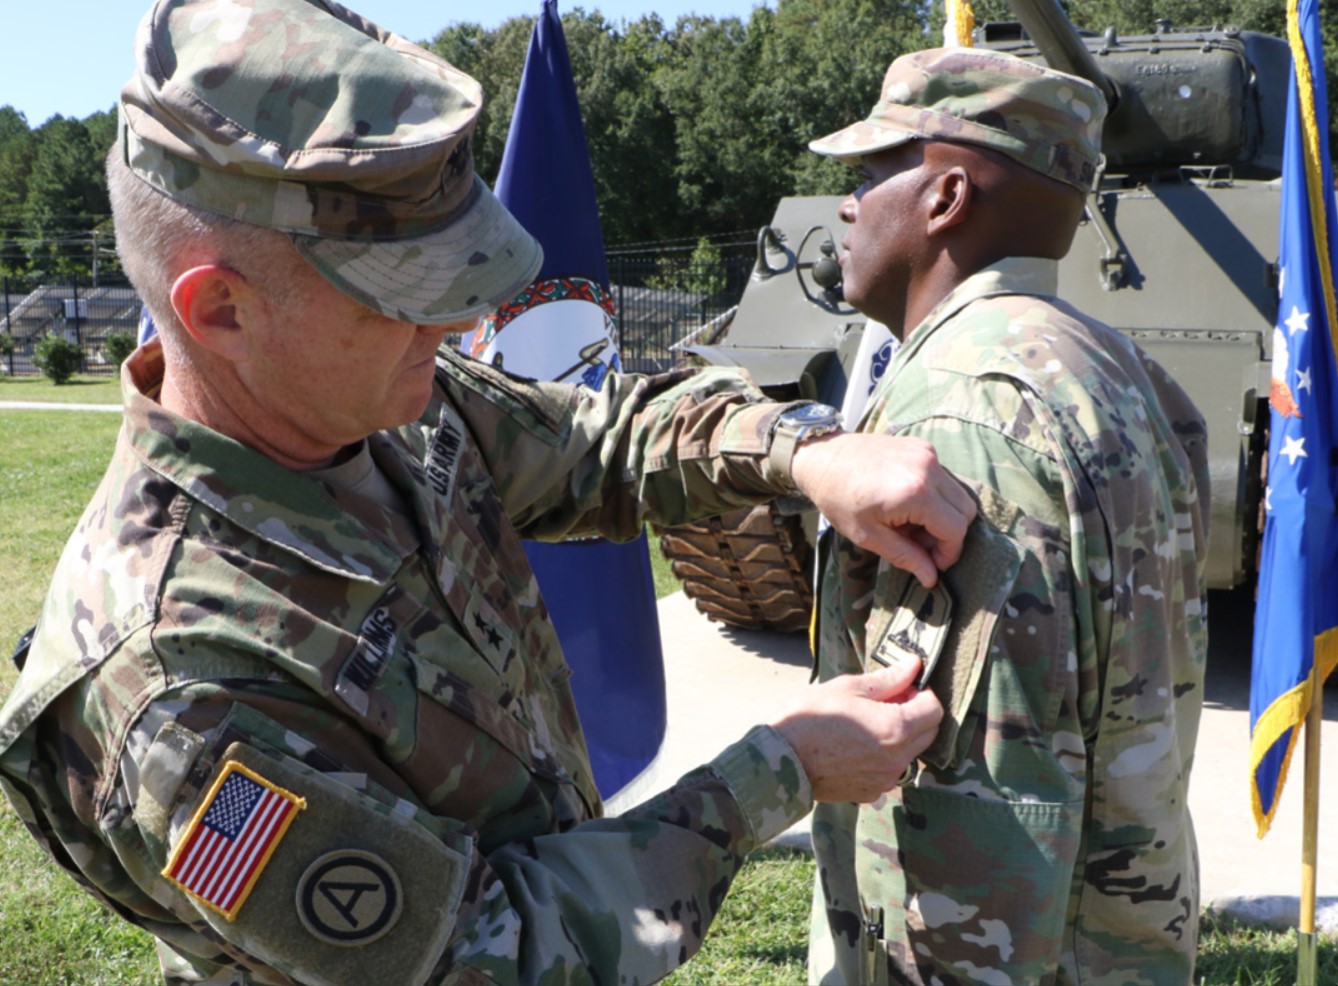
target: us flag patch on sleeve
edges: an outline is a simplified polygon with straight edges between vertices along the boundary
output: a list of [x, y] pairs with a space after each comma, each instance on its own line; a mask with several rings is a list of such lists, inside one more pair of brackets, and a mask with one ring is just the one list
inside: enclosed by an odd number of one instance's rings
[[297, 813], [307, 806], [304, 799], [275, 785], [235, 760], [228, 760], [186, 828], [162, 874], [188, 894], [233, 921]]

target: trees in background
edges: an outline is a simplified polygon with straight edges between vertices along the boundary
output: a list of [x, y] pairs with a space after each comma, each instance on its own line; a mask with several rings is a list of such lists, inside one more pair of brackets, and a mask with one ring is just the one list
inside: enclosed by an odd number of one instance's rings
[[[616, 24], [597, 11], [573, 5], [563, 16], [608, 246], [749, 233], [768, 220], [778, 199], [784, 195], [845, 192], [855, 184], [848, 169], [806, 151], [807, 141], [863, 116], [877, 96], [885, 66], [902, 52], [939, 44], [943, 5], [937, 0], [772, 0], [745, 19], [687, 16], [668, 26], [656, 14]], [[56, 116], [34, 129], [14, 108], [0, 105], [0, 274], [91, 274], [96, 262], [104, 272], [115, 265], [102, 164], [115, 135], [115, 112], [98, 113], [82, 121]], [[447, 26], [426, 45], [479, 80], [486, 95], [474, 145], [479, 172], [490, 182], [498, 170], [534, 18], [510, 18], [493, 31], [468, 22]], [[1284, 11], [1275, 0], [1070, 0], [1066, 5], [1075, 24], [1096, 31], [1112, 25], [1123, 34], [1150, 33], [1158, 17], [1180, 24], [1231, 24], [1272, 34], [1282, 34]], [[1011, 18], [1006, 0], [974, 0], [977, 21]], [[1326, 65], [1331, 91], [1338, 63], [1338, 34], [1326, 27]]]
[[81, 121], [56, 115], [33, 131], [23, 116], [8, 105], [0, 108], [0, 275], [25, 274], [48, 277], [91, 274], [97, 267], [115, 266], [104, 167], [104, 158], [115, 138], [115, 112], [98, 112]]
[[[577, 7], [562, 16], [582, 108], [606, 241], [610, 246], [752, 230], [769, 218], [779, 197], [797, 192], [849, 190], [850, 173], [807, 152], [806, 141], [863, 115], [876, 97], [885, 65], [899, 53], [929, 44], [923, 3], [900, 0], [779, 0], [773, 8], [757, 7], [748, 19], [685, 16], [669, 27], [656, 14], [620, 25]], [[490, 33], [473, 24], [457, 24], [440, 32], [428, 46], [481, 81], [486, 98], [475, 148], [478, 166], [485, 178], [496, 174], [532, 25], [531, 18], [515, 18]]]

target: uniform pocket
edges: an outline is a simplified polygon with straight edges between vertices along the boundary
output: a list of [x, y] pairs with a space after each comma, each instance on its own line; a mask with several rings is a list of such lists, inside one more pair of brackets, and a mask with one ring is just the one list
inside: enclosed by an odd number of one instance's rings
[[882, 917], [881, 951], [886, 958], [875, 966], [893, 982], [926, 983], [938, 982], [988, 983], [992, 982], [1049, 983], [1060, 956], [1083, 814], [1083, 801], [1051, 803], [992, 800], [933, 788], [906, 787], [878, 809], [862, 809], [857, 827], [856, 867], [864, 913]]

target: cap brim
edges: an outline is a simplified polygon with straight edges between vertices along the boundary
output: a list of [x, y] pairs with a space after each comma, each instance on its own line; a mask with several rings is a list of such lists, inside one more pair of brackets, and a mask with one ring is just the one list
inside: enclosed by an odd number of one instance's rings
[[897, 146], [917, 137], [916, 133], [868, 120], [864, 120], [809, 143], [808, 148], [817, 154], [834, 158], [848, 165], [858, 165], [863, 156]]
[[410, 239], [371, 241], [297, 235], [292, 236], [297, 249], [329, 282], [363, 304], [390, 317], [417, 324], [445, 324], [484, 314], [522, 290], [538, 274], [543, 256], [539, 245], [476, 175], [477, 195], [467, 211], [440, 231]]

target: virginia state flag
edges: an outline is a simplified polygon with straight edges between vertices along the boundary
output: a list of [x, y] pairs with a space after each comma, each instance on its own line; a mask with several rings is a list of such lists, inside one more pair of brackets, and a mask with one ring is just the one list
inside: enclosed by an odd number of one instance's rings
[[[555, 0], [545, 0], [531, 39], [495, 193], [542, 246], [545, 260], [536, 280], [519, 296], [500, 308], [466, 344], [470, 355], [528, 377], [579, 383], [597, 390], [608, 372], [620, 368], [614, 324], [615, 306], [610, 293], [594, 185], [574, 81]], [[628, 545], [595, 540], [525, 546], [573, 673], [571, 681], [600, 793], [606, 798], [622, 788], [655, 759], [666, 729], [665, 680], [654, 589], [645, 534]]]
[[1335, 438], [1338, 432], [1333, 333], [1336, 326], [1332, 264], [1335, 224], [1333, 181], [1328, 152], [1326, 96], [1316, 0], [1288, 0], [1288, 33], [1294, 59], [1286, 128], [1281, 194], [1280, 250], [1281, 284], [1279, 312], [1273, 338], [1273, 364], [1265, 523], [1255, 620], [1251, 700], [1251, 759], [1253, 808], [1260, 838], [1269, 829], [1280, 798], [1292, 752], [1316, 688], [1320, 688], [1338, 661], [1338, 527], [1335, 516]]

